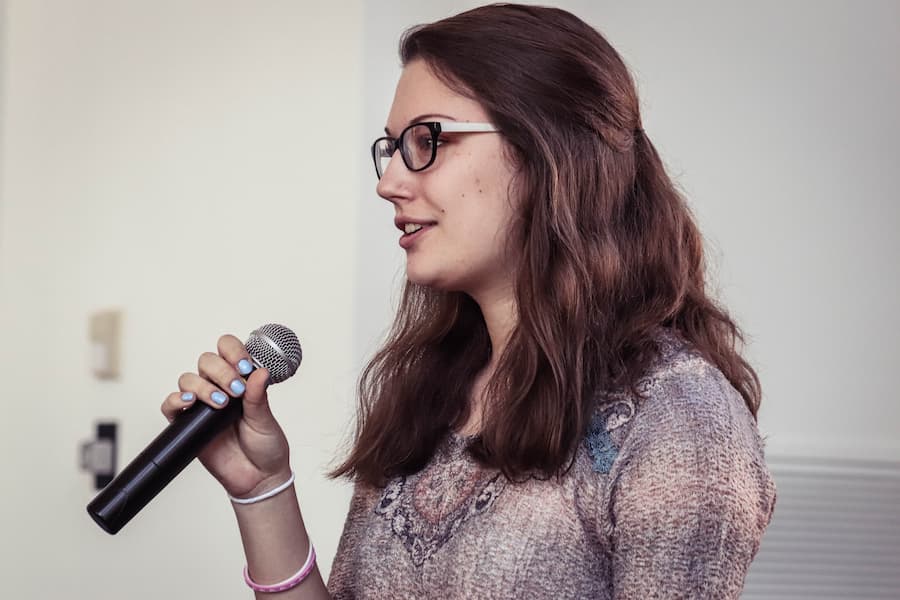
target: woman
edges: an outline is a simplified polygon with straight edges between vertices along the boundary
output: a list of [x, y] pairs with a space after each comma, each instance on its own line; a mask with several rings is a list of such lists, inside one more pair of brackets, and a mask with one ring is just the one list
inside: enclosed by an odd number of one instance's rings
[[185, 374], [162, 408], [169, 419], [198, 398], [214, 406], [226, 395], [243, 396], [244, 418], [202, 452], [201, 460], [232, 496], [248, 561], [247, 581], [261, 599], [278, 590], [284, 598], [369, 597], [736, 598], [774, 507], [774, 485], [766, 468], [755, 420], [760, 398], [759, 380], [735, 347], [741, 339], [737, 325], [706, 295], [701, 236], [642, 127], [635, 87], [621, 58], [600, 34], [568, 12], [547, 8], [494, 4], [409, 31], [400, 42], [403, 69], [385, 131], [373, 146], [379, 195], [392, 203], [407, 261], [407, 282], [392, 333], [361, 376], [358, 431], [351, 453], [333, 474], [353, 479], [355, 491], [327, 590], [319, 573], [294, 493], [286, 438], [267, 407], [264, 371], [251, 373], [242, 343], [231, 335], [219, 339], [218, 353], [202, 355], [198, 374]]

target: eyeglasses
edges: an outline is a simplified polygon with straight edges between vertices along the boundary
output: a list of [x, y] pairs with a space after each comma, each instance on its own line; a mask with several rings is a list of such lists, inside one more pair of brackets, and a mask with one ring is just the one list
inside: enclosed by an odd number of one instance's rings
[[386, 136], [376, 139], [372, 146], [372, 154], [377, 176], [381, 178], [386, 170], [391, 159], [398, 149], [404, 163], [410, 171], [417, 172], [424, 170], [433, 164], [436, 158], [438, 148], [442, 142], [438, 137], [443, 133], [463, 133], [496, 132], [496, 127], [489, 123], [457, 122], [419, 122], [406, 127], [397, 138]]

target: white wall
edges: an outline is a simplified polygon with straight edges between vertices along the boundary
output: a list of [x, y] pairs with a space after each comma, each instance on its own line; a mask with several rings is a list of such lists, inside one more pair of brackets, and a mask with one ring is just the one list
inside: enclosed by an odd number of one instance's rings
[[[219, 334], [229, 330], [242, 337], [262, 322], [281, 321], [295, 328], [304, 346], [305, 359], [297, 378], [272, 391], [273, 405], [290, 435], [302, 501], [327, 574], [350, 489], [323, 478], [350, 417], [356, 369], [351, 352], [356, 210], [362, 165], [351, 153], [361, 127], [361, 4], [311, 5], [287, 0], [267, 3], [202, 0], [44, 2], [13, 0], [7, 3], [4, 69], [2, 216], [0, 222], [0, 360], [6, 410], [0, 426], [4, 488], [0, 523], [4, 588], [0, 596], [11, 598], [247, 598], [250, 594], [241, 581], [242, 551], [229, 504], [218, 485], [195, 464], [114, 538], [101, 531], [84, 512], [94, 493], [75, 463], [78, 443], [92, 435], [95, 418], [113, 418], [121, 422], [121, 456], [129, 460], [166, 424], [157, 407], [182, 372], [193, 369], [199, 352], [213, 348]], [[95, 381], [88, 370], [87, 317], [93, 310], [120, 306], [125, 313], [122, 380], [114, 383]]]
[[[131, 457], [163, 427], [156, 405], [223, 329], [242, 335], [264, 320], [284, 321], [298, 330], [306, 353], [300, 375], [272, 395], [293, 444], [303, 506], [326, 573], [339, 533], [349, 490], [322, 477], [348, 425], [357, 370], [386, 327], [401, 264], [389, 205], [376, 197], [368, 144], [382, 129], [398, 71], [395, 40], [406, 26], [450, 14], [475, 3], [445, 1], [329, 4], [201, 0], [155, 2], [7, 0], [0, 75], [0, 368], [7, 411], [0, 423], [0, 464], [6, 477], [0, 523], [0, 566], [10, 598], [249, 598], [238, 577], [242, 559], [234, 521], [217, 485], [193, 466], [115, 538], [102, 533], [83, 512], [93, 493], [75, 465], [77, 444], [90, 435], [95, 418], [113, 417], [122, 423], [122, 456]], [[558, 2], [600, 28], [635, 70], [643, 100], [645, 126], [692, 203], [710, 243], [714, 273], [727, 303], [753, 339], [749, 351], [763, 379], [765, 397], [760, 422], [772, 453], [895, 459], [900, 453], [900, 411], [890, 376], [898, 361], [898, 197], [900, 70], [900, 6], [888, 0], [732, 3], [592, 2]], [[123, 307], [126, 317], [123, 379], [116, 383], [97, 382], [87, 373], [87, 315], [107, 306]]]

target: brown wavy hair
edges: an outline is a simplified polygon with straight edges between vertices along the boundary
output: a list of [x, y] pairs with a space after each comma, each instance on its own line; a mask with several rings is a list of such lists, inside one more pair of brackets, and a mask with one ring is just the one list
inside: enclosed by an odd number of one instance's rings
[[[507, 142], [514, 165], [518, 212], [509, 241], [519, 259], [515, 282], [518, 321], [488, 386], [481, 430], [469, 450], [486, 466], [500, 468], [509, 478], [562, 475], [569, 465], [596, 409], [598, 391], [633, 388], [658, 351], [654, 341], [661, 328], [671, 328], [726, 375], [755, 418], [762, 392], [755, 372], [739, 353], [743, 335], [728, 314], [706, 292], [702, 238], [691, 214], [642, 127], [635, 85], [621, 57], [597, 31], [567, 11], [551, 8], [503, 4], [483, 7], [406, 31], [399, 46], [403, 65], [421, 58], [448, 87], [481, 103]], [[491, 357], [491, 342], [478, 305], [464, 293], [435, 290], [407, 282], [389, 338], [364, 370], [359, 381], [359, 412], [355, 442], [346, 460], [332, 473], [379, 485], [394, 476], [417, 472], [428, 462], [439, 442], [469, 418], [468, 398], [474, 378]]]

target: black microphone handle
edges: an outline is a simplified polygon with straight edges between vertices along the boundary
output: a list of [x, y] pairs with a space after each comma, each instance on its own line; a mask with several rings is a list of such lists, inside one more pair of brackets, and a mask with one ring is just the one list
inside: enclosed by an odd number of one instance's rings
[[185, 468], [214, 437], [240, 418], [243, 412], [242, 401], [232, 397], [224, 408], [215, 409], [201, 402], [197, 402], [182, 413], [165, 429], [108, 485], [92, 500], [87, 509], [91, 517], [108, 533], [115, 534], [127, 523]]

